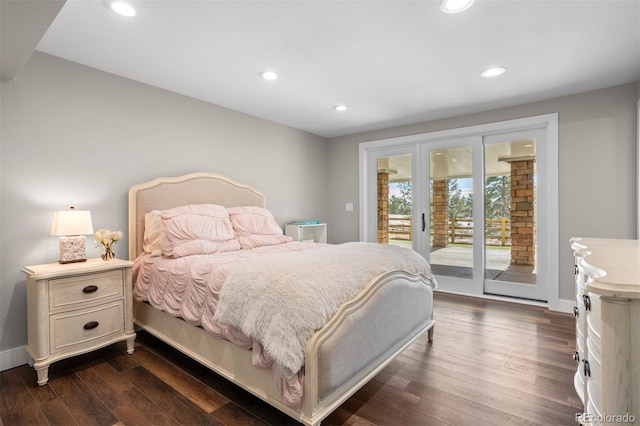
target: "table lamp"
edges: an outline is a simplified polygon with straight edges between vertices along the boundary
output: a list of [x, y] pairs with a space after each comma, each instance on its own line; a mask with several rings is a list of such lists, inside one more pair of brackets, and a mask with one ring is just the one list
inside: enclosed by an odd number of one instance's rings
[[83, 211], [77, 210], [71, 205], [70, 210], [64, 211], [55, 211], [51, 231], [51, 235], [60, 236], [59, 243], [59, 263], [63, 264], [86, 261], [86, 241], [84, 235], [93, 234], [93, 229], [90, 211], [86, 210]]

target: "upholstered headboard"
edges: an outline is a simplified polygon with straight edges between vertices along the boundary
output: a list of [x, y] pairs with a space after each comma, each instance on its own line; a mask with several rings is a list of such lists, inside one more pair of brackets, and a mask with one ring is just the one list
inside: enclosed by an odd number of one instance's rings
[[143, 250], [144, 224], [145, 214], [153, 210], [162, 210], [190, 204], [218, 204], [227, 207], [245, 206], [250, 205], [254, 206], [265, 207], [265, 198], [263, 194], [247, 185], [241, 184], [221, 175], [210, 173], [193, 173], [176, 177], [162, 177], [132, 186], [129, 191], [129, 259], [134, 260]]

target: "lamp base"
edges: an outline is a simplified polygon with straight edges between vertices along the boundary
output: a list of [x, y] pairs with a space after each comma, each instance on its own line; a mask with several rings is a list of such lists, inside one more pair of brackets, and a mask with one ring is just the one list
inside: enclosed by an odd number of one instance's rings
[[82, 262], [86, 261], [86, 241], [84, 236], [67, 236], [63, 237], [60, 237], [59, 244], [59, 263], [63, 264], [70, 263]]

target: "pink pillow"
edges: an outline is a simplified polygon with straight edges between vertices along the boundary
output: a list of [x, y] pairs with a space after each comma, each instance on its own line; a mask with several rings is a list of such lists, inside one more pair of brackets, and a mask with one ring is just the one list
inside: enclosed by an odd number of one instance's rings
[[162, 219], [158, 210], [154, 210], [145, 214], [144, 236], [143, 243], [143, 250], [148, 253], [150, 253], [155, 256], [160, 256], [161, 252], [160, 248], [161, 242], [164, 237], [162, 230]]
[[271, 235], [260, 235], [255, 234], [251, 235], [247, 235], [238, 237], [242, 249], [249, 249], [257, 247], [265, 246], [274, 245], [291, 242], [292, 238], [288, 236], [275, 234]]
[[227, 209], [222, 206], [210, 204], [188, 205], [158, 212], [162, 220], [161, 229], [160, 248], [163, 256], [176, 258], [190, 255], [209, 254], [218, 252], [238, 250], [241, 248], [240, 243], [235, 237], [233, 227]]
[[252, 206], [242, 206], [228, 209], [230, 219], [237, 236], [243, 249], [248, 249], [263, 246], [272, 245], [290, 242], [293, 238], [283, 235], [282, 229], [276, 222], [272, 214], [269, 210], [260, 207]]

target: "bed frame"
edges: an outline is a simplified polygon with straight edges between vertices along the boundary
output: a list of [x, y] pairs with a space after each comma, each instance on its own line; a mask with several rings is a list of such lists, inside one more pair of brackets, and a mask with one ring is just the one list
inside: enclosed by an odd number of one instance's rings
[[[306, 346], [305, 356], [303, 400], [300, 408], [291, 408], [282, 402], [271, 371], [257, 369], [251, 365], [251, 352], [224, 340], [213, 338], [203, 330], [155, 309], [146, 303], [134, 302], [134, 321], [138, 326], [295, 419], [307, 425], [319, 425], [322, 420], [377, 374], [427, 329], [429, 341], [433, 339], [433, 290], [436, 284], [424, 276], [395, 271], [378, 275], [367, 288], [341, 307], [328, 323], [314, 334]], [[151, 210], [166, 209], [189, 204], [219, 204], [228, 207], [251, 205], [265, 207], [265, 197], [259, 191], [220, 175], [208, 173], [193, 173], [177, 177], [164, 177], [130, 187], [129, 196], [129, 259], [134, 260], [143, 251], [144, 215]]]

